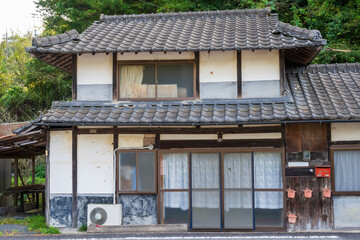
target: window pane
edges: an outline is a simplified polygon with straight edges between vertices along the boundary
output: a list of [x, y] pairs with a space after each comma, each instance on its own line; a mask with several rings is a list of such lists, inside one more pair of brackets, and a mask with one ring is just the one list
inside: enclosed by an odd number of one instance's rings
[[192, 185], [193, 189], [198, 188], [219, 188], [219, 153], [193, 153], [192, 156]]
[[192, 190], [192, 222], [193, 228], [220, 228], [220, 194], [219, 190], [204, 191], [202, 190]]
[[224, 190], [224, 222], [225, 228], [232, 228], [253, 229], [253, 219], [252, 198], [252, 191], [247, 191], [249, 190], [244, 191], [232, 190]]
[[267, 192], [258, 191], [260, 192], [255, 192], [255, 227], [279, 227], [283, 226], [283, 192], [280, 191], [276, 192], [265, 191]]
[[155, 98], [155, 65], [128, 65], [126, 66], [120, 66], [119, 68], [120, 84], [119, 89], [120, 87], [120, 98]]
[[154, 192], [155, 190], [155, 164], [154, 153], [152, 152], [138, 152], [138, 191], [147, 192]]
[[255, 188], [264, 188], [264, 189], [268, 188], [281, 189], [283, 188], [282, 177], [282, 173], [281, 152], [254, 152], [254, 170], [255, 174], [254, 178], [255, 184]]
[[120, 153], [119, 156], [119, 182], [120, 180], [119, 186], [121, 191], [136, 191], [136, 153], [132, 152], [130, 153]]
[[178, 224], [182, 223], [184, 224], [188, 224], [189, 220], [189, 193], [187, 192], [164, 192], [163, 195], [164, 200], [163, 213], [164, 223], [167, 224]]
[[358, 172], [360, 168], [360, 151], [334, 151], [334, 157], [335, 191], [360, 191], [360, 175]]
[[158, 98], [176, 98], [193, 97], [193, 88], [194, 78], [193, 74], [194, 64], [162, 64], [157, 66], [157, 94]]
[[251, 157], [251, 153], [224, 153], [224, 188], [252, 188], [252, 180]]
[[161, 171], [162, 183], [163, 181], [162, 188], [165, 189], [188, 189], [188, 178], [189, 180], [188, 171], [188, 153], [162, 153]]

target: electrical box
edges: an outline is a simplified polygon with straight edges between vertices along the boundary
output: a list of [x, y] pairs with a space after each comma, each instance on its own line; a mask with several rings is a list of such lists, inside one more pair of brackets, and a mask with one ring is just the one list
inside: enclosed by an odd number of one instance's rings
[[330, 166], [315, 166], [315, 176], [318, 177], [330, 177], [331, 175], [331, 170]]

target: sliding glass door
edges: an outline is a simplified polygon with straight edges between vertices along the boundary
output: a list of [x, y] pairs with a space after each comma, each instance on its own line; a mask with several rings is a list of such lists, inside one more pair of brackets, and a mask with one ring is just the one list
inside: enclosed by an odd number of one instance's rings
[[192, 228], [220, 229], [221, 225], [220, 184], [220, 153], [192, 153], [192, 196]]

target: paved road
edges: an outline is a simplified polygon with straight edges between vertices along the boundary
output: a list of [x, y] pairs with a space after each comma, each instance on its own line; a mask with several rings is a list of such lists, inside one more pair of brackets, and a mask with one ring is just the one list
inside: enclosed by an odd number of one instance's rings
[[225, 239], [223, 240], [248, 239], [258, 239], [262, 240], [273, 239], [291, 240], [312, 239], [323, 239], [360, 240], [360, 233], [353, 233], [349, 232], [345, 233], [332, 232], [328, 233], [229, 233], [223, 232], [225, 233], [163, 233], [151, 234], [147, 233], [141, 234], [98, 234], [56, 235], [38, 236], [34, 235], [22, 236], [0, 236], [0, 239], [17, 240], [66, 240], [155, 240], [159, 239], [168, 240], [218, 240]]

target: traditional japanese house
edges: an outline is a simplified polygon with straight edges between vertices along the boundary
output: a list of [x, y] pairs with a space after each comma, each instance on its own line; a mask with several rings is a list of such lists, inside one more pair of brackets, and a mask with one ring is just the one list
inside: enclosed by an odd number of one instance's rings
[[326, 43], [319, 31], [300, 28], [278, 21], [278, 15], [267, 9], [201, 12], [102, 16], [81, 34], [74, 30], [50, 37], [34, 38], [32, 47], [26, 49], [36, 58], [73, 74], [73, 100], [69, 102], [54, 102], [51, 109], [33, 124], [47, 130], [46, 152], [47, 156], [47, 202], [46, 215], [48, 223], [53, 226], [79, 226], [87, 222], [87, 203], [122, 204], [122, 225], [184, 223], [192, 230], [269, 230], [290, 231], [325, 230], [360, 227], [360, 178], [357, 172], [360, 168], [360, 64], [309, 65]]

